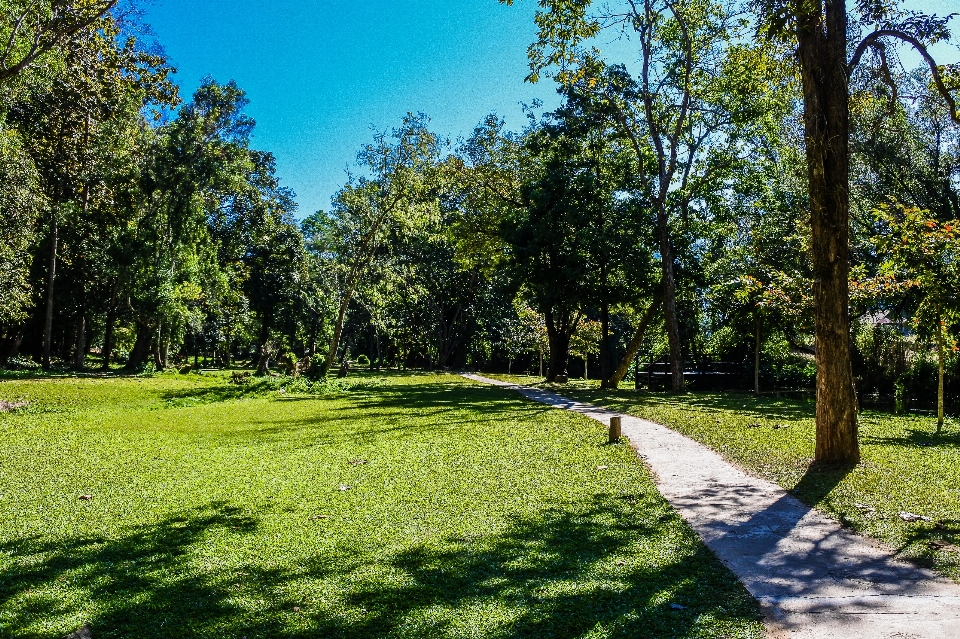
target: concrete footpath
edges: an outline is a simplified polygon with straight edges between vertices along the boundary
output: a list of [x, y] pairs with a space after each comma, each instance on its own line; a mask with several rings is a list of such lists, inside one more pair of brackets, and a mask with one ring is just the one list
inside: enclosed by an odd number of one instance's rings
[[[805, 505], [773, 483], [748, 475], [708, 448], [672, 430], [643, 419], [622, 414], [622, 432], [653, 471], [659, 490], [725, 565], [735, 573], [764, 609], [769, 638], [915, 639], [960, 638], [960, 585], [931, 572], [897, 560], [891, 550], [842, 528], [838, 522]], [[472, 375], [464, 376], [475, 381], [510, 388], [537, 402], [572, 411], [608, 424], [610, 417], [621, 414], [544, 391]]]

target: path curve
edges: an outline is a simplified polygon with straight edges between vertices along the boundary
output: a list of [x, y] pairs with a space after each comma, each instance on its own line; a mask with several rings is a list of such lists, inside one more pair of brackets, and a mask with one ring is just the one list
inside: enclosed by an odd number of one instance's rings
[[532, 400], [584, 415], [608, 425], [610, 416], [622, 416], [622, 432], [651, 469], [660, 492], [674, 506], [720, 560], [736, 575], [764, 609], [769, 637], [779, 639], [947, 639], [960, 638], [960, 585], [929, 571], [896, 559], [892, 551], [875, 541], [849, 532], [834, 520], [800, 502], [776, 484], [748, 475], [702, 444], [656, 423], [572, 400], [547, 391], [467, 374], [466, 379], [513, 389]]

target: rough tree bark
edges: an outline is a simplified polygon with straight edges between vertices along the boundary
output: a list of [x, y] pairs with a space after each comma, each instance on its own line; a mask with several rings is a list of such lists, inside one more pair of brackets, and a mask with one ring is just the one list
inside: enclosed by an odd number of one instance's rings
[[817, 373], [816, 434], [815, 458], [817, 462], [846, 464], [859, 462], [857, 403], [850, 353], [849, 280], [849, 108], [847, 52], [847, 18], [845, 0], [825, 0], [822, 11], [820, 3], [803, 3], [798, 14], [798, 57], [800, 64], [804, 103], [805, 142], [808, 171], [814, 281], [814, 305]]

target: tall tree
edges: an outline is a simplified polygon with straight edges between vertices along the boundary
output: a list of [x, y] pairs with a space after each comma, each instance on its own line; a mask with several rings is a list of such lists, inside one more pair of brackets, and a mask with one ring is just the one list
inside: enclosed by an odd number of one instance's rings
[[[649, 206], [656, 218], [657, 247], [661, 268], [662, 303], [670, 351], [672, 390], [678, 393], [684, 389], [680, 315], [677, 304], [676, 272], [680, 249], [678, 225], [683, 225], [697, 202], [717, 192], [720, 175], [740, 151], [745, 130], [756, 124], [770, 107], [781, 109], [776, 91], [783, 75], [761, 50], [741, 45], [742, 26], [730, 8], [708, 0], [667, 1], [663, 0], [627, 0], [606, 5], [588, 1], [544, 0], [536, 19], [540, 38], [529, 49], [531, 73], [529, 79], [536, 81], [542, 73], [549, 73], [564, 86], [576, 86], [579, 93], [594, 102], [593, 111], [614, 123], [632, 146], [640, 178], [649, 193]], [[588, 43], [606, 28], [637, 44], [638, 64], [616, 64], [606, 60]]]
[[[895, 1], [864, 0], [857, 3], [858, 22], [850, 24], [846, 0], [811, 2], [804, 0], [757, 0], [755, 4], [761, 17], [762, 28], [775, 37], [796, 42], [802, 83], [814, 282], [814, 311], [817, 361], [816, 458], [817, 462], [851, 464], [860, 461], [857, 418], [858, 406], [851, 361], [849, 297], [850, 256], [849, 170], [850, 166], [849, 79], [868, 51], [882, 67], [887, 65], [886, 41], [897, 40], [911, 44], [929, 65], [934, 82], [955, 114], [957, 110], [937, 65], [927, 51], [925, 46], [948, 37], [947, 19], [899, 11]], [[848, 63], [848, 38], [852, 27], [873, 27], [856, 46]]]
[[428, 176], [438, 161], [440, 140], [427, 129], [427, 116], [408, 114], [401, 125], [390, 134], [378, 133], [373, 143], [366, 146], [358, 156], [358, 162], [368, 174], [351, 180], [335, 197], [330, 215], [335, 231], [333, 235], [337, 245], [332, 247], [339, 273], [339, 309], [322, 374], [326, 375], [336, 359], [348, 309], [361, 280], [369, 274], [370, 265], [391, 234], [405, 232], [415, 221], [435, 208], [435, 201], [424, 195], [430, 183]]

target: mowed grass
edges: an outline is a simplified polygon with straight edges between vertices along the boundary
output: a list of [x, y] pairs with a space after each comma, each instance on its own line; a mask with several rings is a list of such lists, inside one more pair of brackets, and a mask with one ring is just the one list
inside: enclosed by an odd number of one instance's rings
[[[950, 419], [941, 435], [935, 435], [935, 418], [896, 415], [866, 410], [859, 417], [862, 462], [853, 469], [812, 469], [815, 439], [813, 402], [764, 396], [759, 399], [747, 394], [719, 394], [693, 393], [677, 396], [633, 390], [606, 391], [598, 389], [596, 383], [579, 381], [554, 389], [565, 395], [658, 422], [703, 443], [750, 472], [780, 484], [808, 504], [816, 506], [851, 528], [885, 542], [904, 557], [935, 568], [960, 582], [960, 423]], [[537, 384], [542, 378], [497, 376], [522, 383]], [[930, 520], [906, 521], [901, 512], [925, 517]]]
[[607, 444], [603, 427], [582, 417], [527, 402], [509, 390], [476, 385], [453, 375], [401, 375], [360, 379], [342, 392], [319, 396], [274, 393], [246, 398], [222, 376], [166, 375], [138, 378], [17, 379], [0, 382], [0, 400], [31, 402], [24, 410], [0, 415], [0, 637], [57, 638], [89, 622], [99, 638], [438, 637], [760, 637], [757, 604], [664, 501], [629, 446]]

